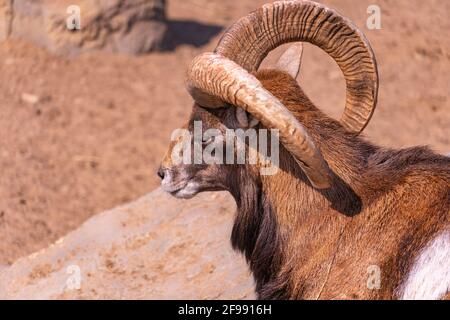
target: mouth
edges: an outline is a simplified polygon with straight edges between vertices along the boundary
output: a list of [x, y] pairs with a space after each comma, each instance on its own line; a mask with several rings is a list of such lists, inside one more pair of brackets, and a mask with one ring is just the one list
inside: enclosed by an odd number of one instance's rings
[[193, 198], [196, 194], [196, 192], [192, 193], [193, 192], [188, 192], [184, 189], [180, 189], [180, 190], [174, 192], [170, 192], [171, 195], [177, 198], [182, 199], [189, 199]]
[[187, 183], [183, 182], [184, 183], [172, 184], [165, 184], [164, 181], [161, 185], [164, 191], [171, 194], [175, 194], [181, 190], [186, 187]]
[[190, 186], [188, 182], [184, 182], [173, 185], [168, 185], [162, 184], [162, 188], [164, 191], [177, 198], [184, 199], [189, 199], [193, 197], [197, 194], [197, 192], [196, 188], [192, 188], [192, 186]]

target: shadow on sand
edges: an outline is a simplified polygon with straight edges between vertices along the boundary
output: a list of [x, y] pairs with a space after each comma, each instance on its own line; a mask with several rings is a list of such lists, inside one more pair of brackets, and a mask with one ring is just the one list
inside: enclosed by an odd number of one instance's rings
[[208, 43], [211, 39], [222, 31], [223, 27], [219, 25], [205, 24], [199, 22], [188, 20], [172, 20], [168, 22], [168, 30], [164, 44], [164, 51], [171, 51], [175, 50], [178, 46], [183, 44], [190, 45], [197, 47], [203, 46]]

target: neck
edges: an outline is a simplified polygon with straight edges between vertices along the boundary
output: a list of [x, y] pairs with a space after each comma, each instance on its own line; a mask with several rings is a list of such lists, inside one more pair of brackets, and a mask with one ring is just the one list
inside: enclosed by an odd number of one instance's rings
[[292, 79], [293, 91], [285, 85], [286, 81], [273, 81], [269, 83], [272, 76], [268, 74], [260, 74], [261, 80], [265, 86], [276, 88], [272, 91], [304, 126], [313, 139], [333, 173], [331, 189], [319, 190], [312, 187], [307, 178], [290, 154], [280, 145], [280, 163], [278, 173], [272, 176], [261, 176], [249, 166], [245, 166], [235, 177], [236, 188], [232, 193], [236, 201], [238, 209], [231, 240], [234, 247], [244, 253], [254, 275], [259, 298], [318, 298], [325, 283], [342, 234], [349, 218], [361, 212], [372, 196], [365, 190], [367, 182], [362, 177], [368, 166], [368, 157], [378, 149], [344, 129], [339, 122], [330, 118], [315, 107]]
[[256, 284], [256, 291], [260, 298], [286, 298], [286, 289], [287, 281], [283, 281], [278, 277], [283, 261], [282, 238], [279, 233], [276, 213], [273, 209], [269, 200], [263, 190], [261, 182], [257, 179], [248, 171], [244, 169], [236, 176], [237, 187], [230, 190], [237, 204], [237, 211], [231, 236], [231, 240], [233, 248], [244, 253], [246, 259], [253, 274]]
[[[367, 158], [372, 147], [367, 144], [367, 154], [354, 151], [361, 150], [361, 146], [355, 146], [355, 143], [365, 145], [363, 141], [351, 136], [339, 126], [332, 133], [328, 132], [317, 134], [312, 123], [308, 129], [316, 141], [334, 173], [332, 189], [318, 190], [313, 188], [304, 174], [289, 154], [281, 146], [280, 151], [280, 167], [278, 173], [273, 176], [261, 177], [247, 167], [243, 168], [235, 178], [237, 187], [231, 191], [236, 201], [238, 209], [231, 238], [233, 247], [243, 252], [254, 275], [259, 298], [313, 298], [319, 295], [322, 286], [326, 281], [327, 268], [331, 265], [340, 237], [349, 218], [359, 213], [367, 200], [359, 197], [363, 183], [359, 178], [367, 164]], [[312, 117], [304, 111], [303, 116]], [[342, 152], [349, 156], [342, 158]], [[334, 149], [336, 145], [340, 146], [339, 150]], [[314, 273], [317, 277], [309, 277]]]

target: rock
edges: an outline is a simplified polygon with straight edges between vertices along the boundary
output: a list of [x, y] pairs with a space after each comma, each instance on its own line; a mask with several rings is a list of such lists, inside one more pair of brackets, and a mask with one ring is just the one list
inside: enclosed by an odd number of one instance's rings
[[75, 21], [70, 17], [76, 17], [77, 10], [73, 11], [70, 6], [74, 4], [73, 0], [0, 0], [0, 16], [2, 25], [0, 25], [0, 40], [10, 37], [22, 38], [37, 44], [57, 54], [67, 56], [75, 56], [81, 52], [93, 50], [101, 50], [131, 54], [137, 54], [156, 50], [160, 48], [164, 39], [167, 27], [165, 20], [165, 0], [80, 0], [75, 2], [79, 9], [79, 22], [80, 29], [69, 30], [67, 23]]
[[159, 189], [134, 202], [94, 216], [77, 229], [47, 248], [17, 261], [11, 266], [0, 271], [0, 299], [220, 299], [243, 299], [254, 298], [254, 285], [243, 256], [232, 251], [229, 241], [235, 205], [231, 197], [224, 193], [204, 193], [188, 201], [174, 199]]

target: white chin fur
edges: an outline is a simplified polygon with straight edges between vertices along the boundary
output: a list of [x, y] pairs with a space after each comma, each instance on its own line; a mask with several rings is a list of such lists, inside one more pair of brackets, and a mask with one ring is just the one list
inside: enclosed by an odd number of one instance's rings
[[193, 197], [197, 194], [199, 189], [197, 183], [190, 181], [189, 181], [186, 186], [175, 193], [174, 195], [179, 198], [188, 199]]
[[199, 187], [197, 183], [190, 181], [184, 184], [182, 183], [178, 184], [181, 186], [178, 190], [176, 186], [174, 186], [166, 183], [166, 184], [162, 183], [162, 189], [166, 192], [170, 193], [173, 196], [177, 198], [185, 199], [189, 199], [195, 196], [199, 191]]

